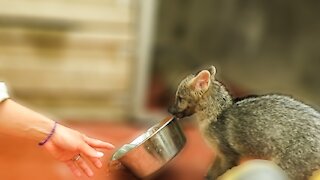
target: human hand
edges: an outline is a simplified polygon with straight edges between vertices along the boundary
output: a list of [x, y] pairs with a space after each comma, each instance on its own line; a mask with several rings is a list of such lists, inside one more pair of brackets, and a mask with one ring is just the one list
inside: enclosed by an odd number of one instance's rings
[[112, 144], [95, 139], [87, 137], [87, 136], [79, 132], [59, 124], [58, 123], [55, 132], [48, 142], [43, 147], [56, 159], [60, 161], [65, 163], [70, 169], [73, 173], [75, 175], [79, 177], [84, 173], [88, 176], [93, 176], [93, 170], [88, 166], [88, 161], [95, 165], [97, 168], [101, 168], [102, 164], [100, 159], [103, 155], [103, 153], [96, 150], [96, 148], [113, 149], [114, 147]]

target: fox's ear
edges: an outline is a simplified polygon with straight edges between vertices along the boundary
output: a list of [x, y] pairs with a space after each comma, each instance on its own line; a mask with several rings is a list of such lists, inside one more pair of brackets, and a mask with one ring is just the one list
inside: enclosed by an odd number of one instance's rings
[[208, 90], [210, 84], [210, 80], [211, 74], [208, 70], [203, 70], [197, 74], [197, 76], [192, 79], [190, 83], [191, 85], [195, 90], [206, 91]]
[[211, 76], [213, 76], [214, 77], [216, 73], [216, 69], [215, 66], [211, 65], [213, 66], [209, 66], [211, 67], [207, 70], [210, 72]]

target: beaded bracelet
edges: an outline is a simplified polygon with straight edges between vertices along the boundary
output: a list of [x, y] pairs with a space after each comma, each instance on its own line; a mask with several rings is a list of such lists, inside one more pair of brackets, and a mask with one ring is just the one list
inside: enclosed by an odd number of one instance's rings
[[44, 145], [52, 136], [54, 133], [57, 125], [57, 121], [56, 123], [55, 121], [54, 126], [51, 131], [49, 135], [48, 134], [47, 138], [37, 144], [40, 146]]

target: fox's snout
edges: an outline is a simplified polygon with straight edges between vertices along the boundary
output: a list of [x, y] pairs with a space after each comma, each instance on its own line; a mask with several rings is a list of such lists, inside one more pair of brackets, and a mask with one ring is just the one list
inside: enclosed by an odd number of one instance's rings
[[175, 107], [172, 105], [170, 107], [169, 105], [168, 112], [174, 115], [176, 111]]
[[179, 112], [175, 106], [176, 105], [171, 105], [170, 107], [169, 105], [168, 112], [177, 117], [180, 118], [184, 117], [183, 113]]
[[169, 105], [168, 112], [170, 113], [176, 117], [179, 118], [183, 118], [187, 116], [191, 116], [194, 112], [194, 110], [192, 109], [186, 108], [188, 109], [179, 110], [179, 109], [174, 106], [176, 105], [171, 105], [170, 107]]

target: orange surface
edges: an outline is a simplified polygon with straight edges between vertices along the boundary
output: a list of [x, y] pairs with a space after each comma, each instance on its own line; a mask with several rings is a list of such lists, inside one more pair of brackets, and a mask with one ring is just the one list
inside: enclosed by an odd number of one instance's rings
[[[65, 165], [53, 159], [46, 151], [41, 148], [34, 142], [22, 139], [0, 135], [0, 178], [6, 180], [24, 180], [28, 179], [37, 180], [57, 180], [64, 179], [68, 180], [79, 179], [105, 180], [128, 179], [134, 179], [131, 174], [121, 169], [119, 170], [110, 170], [108, 165], [110, 158], [114, 151], [106, 151], [103, 160], [103, 168], [94, 170], [95, 176], [91, 178], [84, 177], [78, 178], [74, 177]], [[210, 149], [205, 144], [196, 128], [189, 126], [184, 128], [187, 138], [187, 143], [184, 149], [176, 158], [171, 161], [166, 169], [162, 171], [156, 179], [177, 180], [193, 180], [202, 179], [206, 172], [207, 168], [213, 159], [213, 155]], [[94, 123], [74, 123], [67, 125], [82, 132], [89, 136], [98, 138], [112, 143], [118, 148], [124, 144], [129, 142], [143, 132], [148, 127], [139, 127], [126, 124]]]

